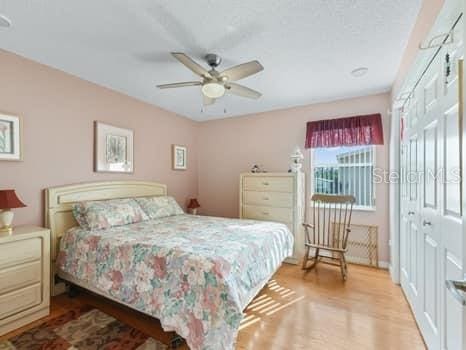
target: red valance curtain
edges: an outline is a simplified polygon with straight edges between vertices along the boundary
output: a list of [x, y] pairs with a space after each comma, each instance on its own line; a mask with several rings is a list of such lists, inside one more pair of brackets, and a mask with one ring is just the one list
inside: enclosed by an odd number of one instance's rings
[[307, 130], [305, 148], [318, 148], [344, 146], [369, 145], [383, 145], [383, 130], [381, 116], [380, 114], [366, 115], [335, 119], [315, 121], [307, 123]]

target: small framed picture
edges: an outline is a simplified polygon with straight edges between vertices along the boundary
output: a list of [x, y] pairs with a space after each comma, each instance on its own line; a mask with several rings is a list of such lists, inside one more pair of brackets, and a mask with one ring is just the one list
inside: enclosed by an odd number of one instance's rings
[[178, 145], [172, 145], [172, 166], [174, 170], [186, 170], [187, 168], [187, 148], [186, 146]]
[[22, 159], [21, 142], [21, 121], [19, 117], [10, 115], [0, 114], [0, 160], [9, 160], [18, 161]]
[[133, 173], [134, 169], [133, 152], [133, 140], [134, 134], [133, 130], [118, 127], [95, 121], [94, 126], [94, 171], [99, 172], [108, 172]]

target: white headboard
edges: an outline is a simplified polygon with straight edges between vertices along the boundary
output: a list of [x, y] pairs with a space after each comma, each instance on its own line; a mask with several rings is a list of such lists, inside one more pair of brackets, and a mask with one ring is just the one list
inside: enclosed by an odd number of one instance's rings
[[51, 254], [52, 278], [52, 287], [54, 284], [54, 274], [55, 260], [59, 245], [60, 239], [66, 230], [77, 225], [72, 213], [71, 207], [73, 203], [81, 201], [94, 200], [100, 200], [135, 197], [162, 196], [167, 194], [167, 190], [166, 185], [153, 182], [135, 181], [112, 181], [108, 182], [95, 182], [79, 184], [48, 188], [45, 192], [45, 225], [51, 230]]

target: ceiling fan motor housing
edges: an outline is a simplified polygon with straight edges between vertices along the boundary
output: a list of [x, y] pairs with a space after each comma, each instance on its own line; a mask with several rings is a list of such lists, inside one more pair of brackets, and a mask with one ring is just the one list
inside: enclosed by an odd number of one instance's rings
[[214, 68], [218, 67], [221, 63], [222, 60], [220, 56], [216, 54], [212, 54], [210, 53], [206, 55], [205, 58], [207, 62], [210, 67]]

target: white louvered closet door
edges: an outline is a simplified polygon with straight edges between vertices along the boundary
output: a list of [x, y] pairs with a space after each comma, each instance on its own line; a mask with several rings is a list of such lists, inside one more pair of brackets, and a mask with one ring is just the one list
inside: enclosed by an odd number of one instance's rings
[[[464, 349], [464, 338], [463, 309], [446, 289], [445, 281], [451, 279], [458, 280], [464, 278], [463, 259], [463, 240], [460, 179], [459, 178], [460, 160], [460, 127], [459, 62], [463, 55], [463, 42], [457, 39], [454, 44], [443, 47], [432, 62], [420, 81], [406, 111], [407, 131], [401, 147], [401, 165], [404, 175], [401, 190], [401, 203], [400, 260], [401, 284], [414, 313], [423, 336], [429, 349]], [[457, 31], [462, 31], [462, 22], [456, 26]], [[462, 33], [454, 37], [462, 38]], [[419, 181], [414, 181], [416, 173]]]

